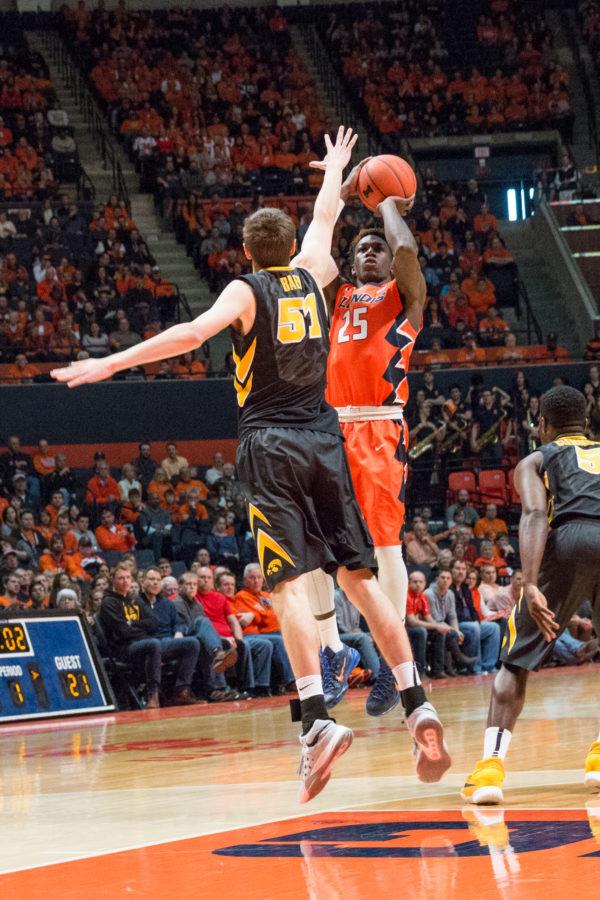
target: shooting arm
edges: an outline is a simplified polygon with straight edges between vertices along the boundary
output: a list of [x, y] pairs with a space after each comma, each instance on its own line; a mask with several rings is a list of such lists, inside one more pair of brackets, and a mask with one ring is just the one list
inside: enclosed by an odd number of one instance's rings
[[515, 471], [515, 486], [521, 498], [522, 506], [522, 513], [519, 526], [519, 545], [521, 549], [523, 574], [525, 585], [537, 585], [541, 563], [546, 543], [548, 528], [546, 509], [547, 500], [546, 491], [539, 469], [542, 459], [541, 453], [535, 453], [520, 462]]
[[418, 247], [413, 235], [400, 212], [395, 198], [388, 198], [379, 205], [379, 212], [382, 214], [386, 239], [393, 253], [392, 269], [400, 294], [405, 299], [407, 319], [417, 332], [422, 326], [423, 313], [426, 300], [426, 283], [418, 259]]

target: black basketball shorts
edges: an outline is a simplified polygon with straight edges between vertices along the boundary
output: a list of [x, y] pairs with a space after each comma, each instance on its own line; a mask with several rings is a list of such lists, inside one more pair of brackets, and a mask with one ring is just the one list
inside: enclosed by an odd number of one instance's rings
[[256, 543], [260, 564], [269, 590], [281, 582], [320, 568], [332, 575], [340, 567], [377, 570], [372, 540], [355, 497], [342, 437], [313, 430], [282, 427], [268, 427], [250, 432], [242, 437], [237, 452], [237, 471], [247, 501], [250, 525]]
[[[564, 631], [573, 615], [582, 603], [590, 600], [597, 618], [600, 607], [600, 520], [582, 518], [570, 521], [550, 531], [548, 536], [539, 576], [538, 585], [561, 628], [557, 636]], [[508, 621], [508, 631], [503, 643], [500, 660], [526, 670], [536, 670], [551, 656], [555, 641], [547, 642], [530, 616], [525, 599], [521, 596]]]

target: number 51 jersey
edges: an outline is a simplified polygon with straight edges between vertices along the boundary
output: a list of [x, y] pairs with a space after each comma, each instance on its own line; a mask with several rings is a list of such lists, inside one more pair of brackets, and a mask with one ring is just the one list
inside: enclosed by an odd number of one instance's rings
[[303, 269], [291, 267], [274, 267], [239, 277], [252, 288], [257, 303], [254, 325], [247, 335], [242, 336], [232, 328], [233, 360], [235, 365], [234, 382], [239, 409], [239, 437], [249, 430], [272, 427], [301, 428], [341, 435], [337, 414], [324, 399], [329, 338], [326, 308], [320, 290], [311, 274]]
[[404, 406], [408, 399], [408, 368], [417, 333], [407, 320], [402, 300], [395, 279], [383, 284], [367, 284], [357, 287], [349, 283], [342, 285], [337, 293], [330, 331], [331, 345], [327, 371], [327, 401], [338, 409], [348, 406], [365, 407]]

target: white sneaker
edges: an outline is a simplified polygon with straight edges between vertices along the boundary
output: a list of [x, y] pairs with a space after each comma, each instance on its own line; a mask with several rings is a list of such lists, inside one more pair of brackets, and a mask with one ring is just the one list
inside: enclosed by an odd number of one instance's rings
[[353, 732], [348, 728], [337, 724], [332, 720], [320, 720], [316, 719], [307, 735], [300, 735], [302, 753], [298, 772], [303, 782], [299, 796], [299, 803], [305, 803], [317, 796], [326, 785], [330, 777], [332, 765], [351, 745], [353, 738]]
[[430, 703], [426, 702], [413, 711], [407, 719], [408, 729], [415, 743], [414, 751], [416, 758], [416, 773], [419, 780], [427, 783], [438, 782], [451, 764], [451, 759], [444, 738], [443, 727], [434, 708]]

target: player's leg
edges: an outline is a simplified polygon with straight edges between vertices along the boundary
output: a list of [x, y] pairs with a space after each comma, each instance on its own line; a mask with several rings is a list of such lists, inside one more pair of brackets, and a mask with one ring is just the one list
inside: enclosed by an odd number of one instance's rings
[[[484, 740], [483, 756], [467, 779], [461, 793], [462, 798], [475, 804], [497, 803], [503, 801], [504, 764], [514, 728], [524, 704], [528, 672], [539, 669], [553, 652], [555, 641], [547, 642], [529, 613], [526, 601], [521, 596], [508, 621], [508, 631], [501, 654], [502, 667], [495, 678]], [[573, 524], [549, 533], [539, 578], [539, 585], [559, 625], [558, 637], [566, 628], [582, 597], [590, 596], [590, 580], [595, 577], [600, 541], [590, 556], [588, 566], [582, 558], [582, 543], [577, 532], [579, 525]]]
[[325, 700], [328, 710], [333, 708], [344, 698], [349, 686], [349, 677], [354, 668], [359, 664], [360, 656], [356, 650], [344, 644], [340, 638], [336, 618], [333, 578], [321, 570], [316, 570], [306, 575], [309, 589], [309, 602], [318, 629], [321, 647], [320, 658]]
[[351, 730], [335, 723], [329, 716], [325, 704], [319, 657], [319, 636], [310, 608], [308, 596], [312, 580], [306, 574], [280, 583], [273, 588], [272, 603], [281, 627], [282, 636], [294, 674], [299, 697], [302, 722], [302, 734], [300, 738], [302, 753], [300, 772], [303, 782], [299, 802], [307, 802], [321, 791], [329, 779], [333, 762], [347, 750], [353, 740]]
[[413, 657], [410, 642], [403, 622], [394, 606], [382, 590], [373, 574], [367, 569], [353, 570], [341, 567], [338, 571], [338, 581], [350, 600], [364, 616], [369, 626], [371, 633], [392, 673], [399, 691], [409, 730], [416, 744], [417, 774], [420, 780], [428, 782], [438, 781], [449, 767], [451, 762], [443, 737], [443, 728], [432, 705], [427, 701]]

